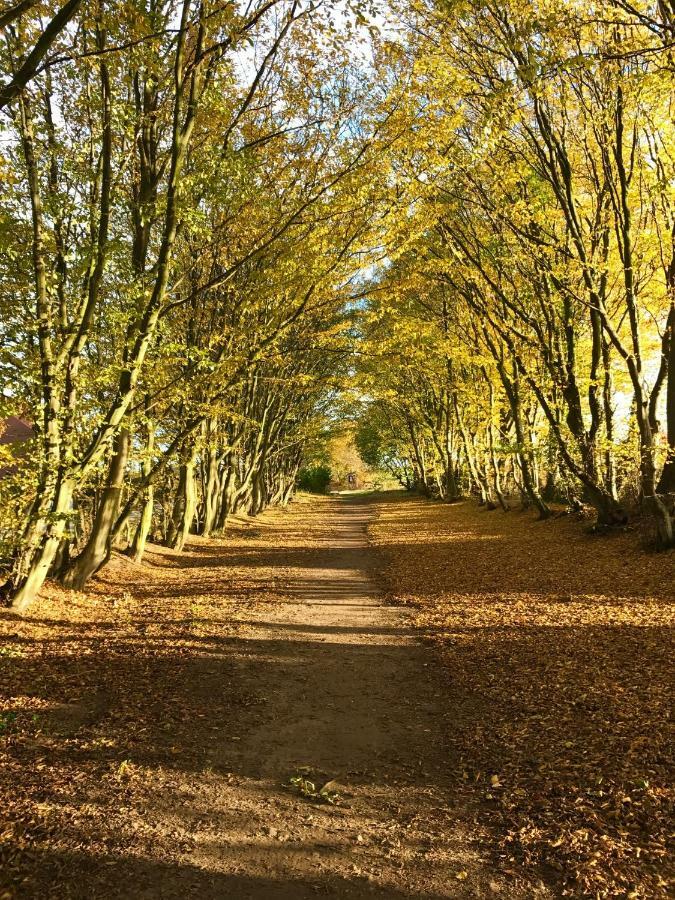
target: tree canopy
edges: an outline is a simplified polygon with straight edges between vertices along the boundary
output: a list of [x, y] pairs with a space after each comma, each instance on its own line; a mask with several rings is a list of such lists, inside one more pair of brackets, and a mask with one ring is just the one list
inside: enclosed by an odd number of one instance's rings
[[525, 503], [547, 517], [555, 504], [593, 507], [603, 528], [622, 524], [639, 509], [653, 519], [659, 544], [672, 546], [675, 487], [675, 133], [672, 126], [675, 14], [669, 3], [559, 0], [412, 0], [407, 4], [289, 0], [84, 0], [73, 4], [19, 3], [1, 15], [0, 290], [2, 416], [20, 416], [36, 433], [2, 471], [0, 541], [7, 599], [20, 609], [30, 602], [49, 574], [79, 588], [107, 562], [114, 546], [141, 558], [149, 537], [180, 549], [191, 531], [207, 535], [225, 527], [229, 515], [290, 501], [299, 472], [341, 417], [355, 419], [356, 443], [365, 462], [426, 494], [448, 500], [473, 492], [488, 507]]

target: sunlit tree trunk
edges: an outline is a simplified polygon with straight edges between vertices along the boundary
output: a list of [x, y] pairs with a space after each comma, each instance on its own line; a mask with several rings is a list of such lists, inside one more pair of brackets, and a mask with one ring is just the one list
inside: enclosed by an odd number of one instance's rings
[[97, 509], [90, 536], [83, 550], [71, 564], [63, 579], [65, 586], [80, 590], [92, 576], [109, 560], [112, 549], [112, 532], [119, 510], [129, 449], [130, 437], [128, 429], [121, 429], [115, 440], [115, 447], [109, 471], [109, 483], [105, 485], [102, 497]]
[[193, 448], [186, 456], [180, 465], [179, 478], [167, 542], [169, 546], [176, 550], [182, 550], [193, 525], [195, 515], [197, 496], [195, 474], [195, 452]]

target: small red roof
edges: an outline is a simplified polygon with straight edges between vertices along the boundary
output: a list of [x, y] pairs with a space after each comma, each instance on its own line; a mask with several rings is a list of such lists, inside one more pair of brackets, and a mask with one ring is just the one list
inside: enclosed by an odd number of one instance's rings
[[23, 419], [14, 416], [10, 416], [3, 421], [0, 421], [0, 445], [11, 444], [28, 440], [35, 437], [35, 433], [30, 423]]
[[8, 416], [4, 421], [0, 421], [0, 444], [15, 444], [21, 441], [28, 441], [36, 436], [32, 425], [24, 419], [21, 419], [17, 416]]

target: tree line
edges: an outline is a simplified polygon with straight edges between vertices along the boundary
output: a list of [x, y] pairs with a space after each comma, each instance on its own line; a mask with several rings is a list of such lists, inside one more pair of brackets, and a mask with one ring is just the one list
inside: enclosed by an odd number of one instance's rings
[[661, 546], [672, 545], [675, 487], [675, 132], [673, 126], [675, 6], [661, 0], [601, 0], [590, 9], [578, 0], [411, 0], [407, 5], [347, 0], [65, 0], [59, 5], [21, 0], [0, 15], [0, 226], [1, 416], [23, 416], [36, 436], [21, 452], [5, 445], [0, 492], [0, 554], [6, 600], [19, 609], [31, 602], [49, 575], [80, 589], [118, 547], [140, 561], [149, 538], [181, 549], [189, 533], [213, 534], [239, 509], [253, 513], [291, 498], [298, 475], [349, 401], [362, 408], [357, 439], [363, 457], [425, 493], [450, 500], [472, 491], [487, 505], [509, 509], [515, 495], [546, 518], [554, 503], [593, 507], [602, 526], [622, 524], [639, 508], [653, 519]]
[[410, 139], [391, 156], [392, 181], [408, 201], [404, 216], [389, 229], [387, 263], [364, 291], [362, 378], [368, 398], [358, 437], [367, 456], [425, 492], [449, 499], [473, 490], [485, 505], [508, 509], [514, 495], [546, 517], [554, 500], [576, 507], [591, 504], [603, 526], [623, 524], [638, 506], [653, 518], [661, 546], [672, 546], [675, 490], [675, 131], [673, 127], [675, 8], [672, 4], [607, 0], [592, 6], [573, 2], [529, 3], [482, 0], [452, 3], [429, 1], [409, 9], [407, 39], [392, 49], [389, 68], [406, 87]]
[[[2, 221], [0, 309], [4, 336], [1, 367], [3, 412], [28, 419], [37, 433], [13, 474], [0, 482], [3, 505], [2, 554], [8, 571], [4, 594], [20, 610], [34, 598], [48, 575], [81, 589], [118, 546], [141, 560], [149, 535], [179, 549], [191, 530], [207, 535], [221, 528], [237, 509], [256, 514], [270, 504], [288, 502], [306, 444], [319, 432], [345, 363], [349, 318], [343, 305], [375, 212], [368, 197], [379, 140], [368, 102], [368, 83], [334, 17], [335, 6], [286, 0], [243, 3], [212, 0], [87, 0], [66, 5], [49, 21], [42, 3], [21, 3], [3, 17], [2, 65], [5, 77], [0, 214]], [[343, 15], [355, 18], [348, 2]]]

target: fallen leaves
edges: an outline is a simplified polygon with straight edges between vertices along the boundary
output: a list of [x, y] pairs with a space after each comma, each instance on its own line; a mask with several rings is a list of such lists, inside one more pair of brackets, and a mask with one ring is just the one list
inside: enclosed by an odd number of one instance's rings
[[[194, 540], [183, 554], [153, 546], [143, 566], [117, 555], [87, 592], [71, 592], [51, 584], [24, 619], [0, 612], [0, 896], [81, 896], [73, 886], [86, 884], [90, 896], [117, 896], [109, 885], [132, 884], [153, 865], [165, 868], [193, 843], [193, 835], [176, 825], [175, 809], [185, 776], [203, 786], [210, 776], [211, 753], [226, 754], [240, 739], [233, 725], [264, 699], [238, 677], [237, 660], [247, 647], [237, 639], [252, 604], [278, 602], [283, 596], [283, 573], [297, 561], [297, 549], [311, 546], [312, 519], [307, 504], [296, 500], [298, 528], [288, 530], [288, 513], [271, 511], [253, 529], [246, 520], [234, 520], [225, 538]], [[223, 790], [220, 782], [208, 783], [210, 791]]]
[[444, 505], [398, 496], [382, 502], [370, 535], [387, 563], [384, 575], [393, 599], [414, 608], [416, 622], [439, 652], [444, 668], [448, 755], [461, 791], [475, 808], [476, 821], [490, 832], [493, 858], [503, 871], [540, 877], [563, 895], [578, 897], [666, 897], [670, 886], [667, 850], [673, 819], [671, 708], [675, 555], [645, 555], [632, 534], [592, 539], [571, 519], [539, 523], [528, 514], [481, 511], [472, 503]]
[[[471, 504], [448, 506], [398, 498], [380, 504], [381, 515], [371, 532], [383, 552], [391, 595], [406, 600], [431, 648], [423, 674], [437, 684], [438, 715], [445, 715], [443, 757], [454, 780], [435, 827], [399, 823], [399, 806], [391, 806], [392, 835], [382, 846], [383, 858], [408, 859], [409, 875], [420, 865], [436, 865], [436, 835], [470, 834], [489, 863], [490, 882], [479, 883], [469, 859], [451, 857], [446, 877], [456, 890], [512, 897], [668, 897], [667, 843], [672, 813], [670, 695], [673, 556], [646, 557], [626, 538], [599, 540], [581, 534], [573, 522], [535, 523], [527, 515], [478, 512]], [[0, 645], [20, 651], [0, 653], [2, 711], [17, 713], [0, 739], [0, 794], [5, 820], [0, 831], [0, 886], [46, 897], [45, 886], [87, 883], [93, 895], [109, 896], [108, 884], [133, 883], [148, 864], [163, 866], [191, 850], [194, 835], [185, 825], [193, 814], [211, 836], [222, 826], [211, 811], [214, 792], [229, 790], [233, 761], [270, 686], [241, 680], [242, 661], [250, 657], [253, 642], [243, 639], [250, 610], [284, 599], [284, 571], [306, 581], [312, 522], [301, 507], [302, 530], [259, 523], [260, 534], [241, 539], [235, 526], [224, 541], [196, 541], [182, 557], [170, 551], [152, 550], [152, 565], [133, 567], [119, 559], [88, 594], [71, 595], [55, 587], [25, 621], [0, 617]], [[347, 808], [299, 800], [294, 786], [287, 799], [317, 817], [339, 818]], [[327, 774], [288, 768], [314, 785], [350, 798]], [[349, 852], [373, 853], [373, 834], [363, 828], [350, 832]], [[392, 712], [412, 728], [415, 694], [412, 686]], [[254, 671], [271, 663], [265, 643]], [[406, 846], [417, 828], [417, 856]], [[275, 818], [278, 843], [288, 831]]]

